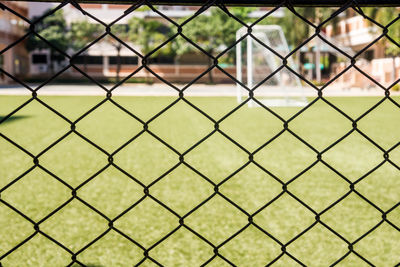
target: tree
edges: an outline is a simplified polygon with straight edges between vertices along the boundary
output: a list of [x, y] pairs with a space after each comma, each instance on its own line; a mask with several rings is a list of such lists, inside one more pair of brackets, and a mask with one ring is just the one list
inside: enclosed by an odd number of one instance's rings
[[[89, 22], [85, 20], [83, 21], [75, 22], [71, 24], [70, 34], [70, 38], [71, 42], [70, 44], [72, 49], [76, 51], [80, 50], [97, 37], [104, 31], [101, 25], [99, 24], [89, 23]], [[86, 72], [87, 68], [87, 58], [84, 54], [84, 69]], [[83, 54], [87, 53], [85, 51]]]
[[[121, 61], [121, 50], [123, 45], [120, 41], [116, 39], [112, 36], [108, 35], [106, 38], [106, 41], [113, 46], [116, 50], [117, 54], [117, 58], [116, 63], [117, 63], [116, 74], [116, 83], [120, 82]], [[116, 24], [112, 26], [111, 31], [112, 29], [112, 34], [116, 36], [119, 39], [124, 42], [128, 41], [128, 27], [125, 25], [120, 24]]]
[[[161, 44], [173, 35], [172, 27], [169, 27], [165, 24], [159, 21], [152, 19], [140, 18], [136, 17], [132, 17], [128, 22], [127, 40], [135, 44], [136, 45], [140, 46], [141, 51], [140, 51], [143, 56], [146, 56]], [[152, 58], [156, 57], [161, 56], [175, 57], [176, 53], [171, 42], [169, 42], [162, 47], [162, 48], [151, 54]]]
[[[183, 34], [197, 44], [209, 54], [214, 55], [218, 52], [221, 52], [236, 41], [236, 31], [240, 29], [243, 25], [239, 23], [234, 19], [230, 18], [228, 14], [219, 8], [211, 9], [210, 15], [200, 15], [186, 24], [183, 28]], [[174, 41], [175, 50], [178, 57], [189, 52], [197, 52], [199, 50], [182, 38], [176, 38]], [[248, 15], [254, 8], [250, 8], [236, 7], [229, 10], [233, 15], [244, 22], [248, 22]], [[227, 57], [226, 61], [233, 61], [234, 57], [234, 52], [232, 49], [227, 53]], [[209, 82], [213, 83], [212, 71], [208, 72], [209, 78]], [[211, 57], [209, 60], [209, 66], [211, 67], [214, 63]]]
[[[53, 46], [57, 47], [60, 51], [66, 51], [69, 47], [69, 42], [67, 26], [64, 17], [63, 11], [60, 10], [52, 14], [39, 21], [35, 25], [35, 31], [50, 43], [53, 45], [51, 47], [34, 34], [30, 34], [26, 43], [26, 47], [28, 51], [32, 51], [36, 49], [49, 49], [50, 53], [50, 61], [48, 64], [51, 73], [54, 73], [54, 61], [60, 63], [64, 58]], [[32, 19], [34, 21], [39, 18], [36, 17]]]
[[[396, 73], [395, 58], [400, 55], [400, 28], [397, 24], [399, 23], [395, 23], [389, 27], [388, 26], [388, 31], [387, 35], [391, 37], [394, 40], [392, 41], [385, 37], [383, 37], [380, 41], [384, 47], [385, 51], [385, 55], [391, 57], [393, 66], [392, 77], [392, 81], [394, 82], [396, 78]], [[380, 23], [381, 25], [386, 26], [399, 15], [399, 9], [392, 7], [369, 7], [364, 10], [366, 15], [376, 21]], [[368, 22], [372, 25], [372, 22]]]
[[[309, 25], [305, 22], [301, 21], [301, 19], [289, 9], [287, 8], [283, 17], [279, 19], [278, 24], [282, 26], [286, 38], [290, 46], [295, 48], [308, 38], [312, 34], [316, 31]], [[295, 11], [300, 15], [316, 25], [319, 25], [323, 20], [327, 18], [332, 14], [333, 10], [330, 8], [322, 8], [307, 7], [303, 8], [297, 8]], [[316, 78], [317, 82], [320, 82], [321, 78], [320, 61], [320, 41], [317, 37], [315, 40], [315, 56]], [[335, 16], [331, 21], [333, 23], [334, 29], [339, 17]], [[300, 50], [298, 50], [296, 57], [298, 64], [300, 59]]]
[[[129, 20], [128, 24], [129, 28], [128, 33], [128, 40], [140, 46], [142, 54], [145, 55], [153, 50], [164, 41], [172, 36], [172, 29], [163, 23], [159, 21], [150, 19], [133, 17]], [[170, 49], [163, 53], [174, 53], [170, 50], [171, 46], [170, 43], [165, 46]], [[162, 53], [161, 51], [157, 53]]]

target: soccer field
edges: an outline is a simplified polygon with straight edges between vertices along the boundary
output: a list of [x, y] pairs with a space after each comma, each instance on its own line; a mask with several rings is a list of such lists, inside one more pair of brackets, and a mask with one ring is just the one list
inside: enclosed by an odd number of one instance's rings
[[[70, 124], [34, 100], [0, 125], [0, 132], [34, 155], [38, 155], [39, 166], [35, 167], [31, 157], [0, 136], [0, 180], [1, 196], [0, 209], [0, 258], [16, 245], [35, 233], [32, 221], [39, 223], [40, 232], [1, 261], [4, 267], [25, 266], [66, 266], [71, 263], [71, 253], [78, 253], [76, 259], [87, 266], [133, 266], [143, 259], [143, 250], [132, 241], [150, 250], [148, 255], [163, 266], [199, 266], [214, 256], [213, 247], [193, 232], [219, 247], [219, 256], [207, 266], [230, 266], [222, 257], [239, 266], [264, 266], [282, 254], [281, 246], [274, 238], [286, 246], [286, 252], [310, 266], [329, 266], [349, 252], [347, 241], [354, 244], [353, 251], [338, 265], [343, 266], [369, 266], [357, 254], [376, 266], [393, 266], [400, 262], [400, 232], [394, 227], [400, 227], [400, 207], [392, 209], [400, 200], [400, 168], [400, 138], [400, 108], [387, 100], [357, 122], [357, 128], [383, 149], [390, 150], [388, 163], [382, 151], [355, 130], [335, 146], [329, 147], [353, 129], [351, 121], [321, 100], [288, 123], [289, 129], [322, 154], [322, 161], [317, 161], [317, 153], [286, 130], [277, 136], [284, 129], [282, 121], [263, 108], [249, 108], [245, 105], [219, 123], [219, 129], [242, 146], [241, 149], [218, 131], [193, 148], [196, 143], [215, 130], [213, 122], [182, 100], [158, 116], [153, 116], [177, 99], [170, 97], [112, 97], [114, 101], [143, 121], [151, 120], [147, 128], [152, 134], [143, 131], [143, 124], [108, 101], [76, 123], [76, 130], [81, 136], [70, 132]], [[105, 98], [92, 96], [47, 96], [39, 98], [73, 122]], [[235, 99], [228, 97], [193, 97], [188, 99], [217, 122], [237, 106]], [[382, 99], [377, 97], [326, 98], [352, 118], [356, 119]], [[29, 96], [0, 96], [0, 119], [28, 100]], [[273, 108], [285, 121], [301, 110], [294, 108]], [[273, 266], [295, 266], [300, 265], [288, 255], [283, 255]], [[4, 201], [30, 218], [30, 222], [7, 206]], [[105, 233], [103, 237], [80, 254], [80, 250]], [[63, 139], [49, 150], [45, 149], [64, 135]], [[244, 150], [254, 153], [254, 162], [249, 162], [249, 156]], [[68, 203], [52, 216], [46, 216], [64, 204]], [[147, 259], [142, 266], [157, 266]], [[77, 188], [74, 200], [69, 187]], [[10, 183], [28, 170], [27, 174], [14, 183]], [[254, 224], [250, 224], [246, 213], [251, 214]], [[184, 163], [180, 163], [179, 153], [184, 153]], [[145, 196], [143, 186], [148, 186], [149, 196]], [[315, 214], [321, 212], [320, 222], [316, 222]], [[184, 216], [184, 226], [180, 226], [179, 216]], [[282, 183], [287, 183], [287, 192], [282, 191]], [[64, 249], [48, 239], [56, 239]], [[82, 137], [89, 139], [99, 148], [85, 141]], [[155, 136], [165, 141], [170, 147], [157, 140]], [[107, 219], [114, 220], [112, 230]], [[165, 204], [171, 211], [160, 205], [156, 200]], [[382, 211], [388, 213], [382, 222]], [[400, 105], [400, 97], [392, 98]], [[107, 153], [113, 154], [110, 164]], [[64, 180], [64, 184], [50, 174]], [[354, 181], [354, 192], [349, 186]], [[220, 194], [214, 193], [215, 184]], [[326, 209], [340, 199], [334, 207]]]

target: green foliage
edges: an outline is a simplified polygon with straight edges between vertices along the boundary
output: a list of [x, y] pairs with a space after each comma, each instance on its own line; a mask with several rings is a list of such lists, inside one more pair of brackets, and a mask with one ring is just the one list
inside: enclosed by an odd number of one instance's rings
[[[63, 11], [59, 10], [53, 14], [46, 17], [35, 24], [35, 31], [41, 36], [49, 42], [60, 50], [65, 51], [69, 48], [69, 43], [68, 32], [66, 22], [64, 18]], [[38, 36], [31, 34], [28, 38], [26, 45], [28, 51], [32, 51], [36, 49], [50, 49], [51, 53], [54, 54], [55, 50], [54, 48], [50, 47], [42, 40]], [[34, 22], [37, 18], [33, 18]]]
[[[218, 52], [220, 52], [228, 46], [234, 43], [236, 39], [236, 31], [242, 27], [243, 25], [231, 18], [223, 10], [215, 8], [211, 10], [211, 15], [200, 15], [186, 24], [183, 29], [183, 34], [193, 41], [206, 51], [211, 54]], [[195, 47], [182, 38], [178, 38], [174, 43], [174, 47], [176, 51], [177, 55], [182, 55], [188, 52], [199, 51]], [[244, 22], [249, 22], [248, 14], [255, 9], [254, 8], [242, 7], [235, 7], [228, 10], [236, 17]], [[234, 51], [231, 49], [228, 53], [228, 58], [225, 59], [226, 63], [232, 63], [234, 56]]]
[[[50, 46], [35, 34], [30, 34], [28, 38], [26, 43], [26, 47], [28, 51], [32, 51], [36, 49], [49, 49], [51, 59], [48, 65], [51, 73], [54, 71], [54, 62], [61, 62], [64, 58], [57, 50], [63, 51], [67, 51], [69, 47], [68, 29], [64, 17], [63, 11], [60, 10], [38, 21], [35, 25], [35, 30], [41, 37], [49, 42], [53, 46]], [[33, 17], [34, 22], [38, 17]], [[56, 47], [57, 49], [53, 48]]]
[[[391, 7], [368, 7], [370, 8], [365, 8], [364, 13], [368, 16], [382, 25], [386, 26], [392, 22], [399, 14], [398, 9]], [[398, 21], [397, 22], [388, 27], [388, 31], [387, 35], [391, 37], [397, 44], [392, 42], [387, 38], [380, 39], [384, 42], [385, 49], [386, 56], [396, 56], [400, 54], [400, 29]], [[371, 26], [373, 22], [369, 22]]]
[[103, 27], [99, 24], [90, 23], [87, 21], [79, 21], [71, 24], [70, 34], [71, 46], [74, 50], [78, 50], [82, 48], [99, 36], [104, 31]]
[[[111, 27], [111, 33], [118, 37], [120, 39], [124, 41], [128, 41], [129, 38], [128, 37], [129, 33], [128, 35], [129, 26], [124, 24], [116, 24]], [[109, 41], [113, 40], [116, 41], [114, 38], [108, 35], [107, 37]]]
[[[308, 38], [312, 34], [316, 31], [316, 30], [304, 22], [296, 15], [288, 9], [284, 9], [285, 15], [277, 20], [276, 22], [270, 24], [279, 24], [283, 30], [288, 43], [291, 47], [295, 48]], [[320, 23], [331, 15], [332, 11], [330, 8], [319, 8], [307, 7], [305, 8], [300, 8], [296, 9], [297, 13], [312, 22], [316, 25]], [[337, 18], [332, 20], [333, 24], [337, 23]]]
[[[305, 24], [301, 23], [300, 25], [298, 22], [299, 18], [288, 9], [285, 9], [285, 13], [284, 17], [280, 18], [278, 22], [281, 26], [283, 30], [289, 46], [293, 47], [298, 45], [308, 37], [310, 33], [310, 27]], [[306, 12], [301, 12], [299, 13], [304, 13], [300, 15], [302, 15]], [[309, 9], [302, 9], [307, 11]]]
[[[172, 28], [167, 26], [160, 21], [133, 17], [128, 21], [127, 40], [135, 44], [140, 46], [143, 54], [148, 54], [156, 48], [163, 42], [173, 35]], [[163, 47], [162, 51], [157, 52], [156, 55], [161, 53], [164, 54], [174, 54], [171, 43], [169, 43]]]

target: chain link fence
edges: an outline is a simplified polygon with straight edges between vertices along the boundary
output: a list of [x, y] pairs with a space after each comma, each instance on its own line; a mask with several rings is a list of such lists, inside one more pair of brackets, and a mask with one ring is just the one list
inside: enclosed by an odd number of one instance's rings
[[[399, 50], [400, 44], [388, 33], [391, 26], [398, 27], [399, 14], [385, 26], [364, 13], [361, 5], [375, 4], [371, 1], [345, 1], [318, 24], [298, 12], [295, 6], [316, 4], [315, 1], [301, 3], [289, 1], [278, 1], [262, 3], [271, 7], [262, 16], [249, 23], [243, 21], [229, 10], [231, 4], [249, 5], [248, 1], [225, 2], [212, 0], [197, 2], [198, 8], [183, 21], [178, 22], [164, 14], [154, 1], [127, 2], [126, 11], [113, 21], [107, 23], [91, 14], [77, 1], [63, 1], [42, 16], [31, 20], [18, 12], [11, 1], [1, 1], [0, 8], [5, 12], [11, 13], [29, 25], [27, 33], [1, 49], [0, 56], [24, 41], [30, 36], [35, 36], [50, 48], [67, 59], [68, 64], [45, 81], [35, 87], [2, 68], [1, 73], [30, 92], [32, 96], [0, 119], [0, 138], [29, 157], [33, 164], [0, 188], [0, 203], [7, 210], [30, 224], [31, 233], [13, 243], [12, 247], [6, 246], [5, 239], [13, 239], [14, 233], [10, 232], [1, 237], [0, 266], [16, 266], [6, 261], [40, 236], [70, 255], [68, 266], [89, 266], [87, 262], [80, 261], [80, 256], [94, 247], [113, 233], [140, 250], [143, 256], [133, 265], [154, 264], [158, 266], [176, 265], [166, 263], [152, 254], [154, 250], [173, 239], [177, 232], [183, 229], [187, 230], [195, 241], [203, 244], [210, 253], [206, 255], [207, 259], [196, 263], [201, 266], [246, 265], [236, 262], [224, 252], [224, 248], [230, 245], [240, 236], [247, 235], [250, 228], [269, 239], [278, 249], [272, 257], [262, 264], [267, 266], [277, 264], [284, 258], [288, 258], [291, 265], [314, 265], [305, 257], [300, 257], [290, 249], [309, 232], [316, 228], [321, 228], [330, 236], [346, 247], [344, 252], [326, 265], [346, 265], [347, 258], [354, 258], [361, 264], [374, 266], [373, 256], [359, 251], [356, 246], [382, 227], [388, 227], [395, 232], [400, 232], [400, 225], [390, 218], [400, 204], [399, 186], [393, 185], [396, 204], [384, 209], [357, 188], [359, 184], [383, 166], [389, 165], [395, 169], [394, 176], [400, 177], [400, 167], [390, 155], [400, 147], [399, 135], [395, 133], [395, 143], [387, 149], [357, 126], [363, 119], [385, 103], [392, 103], [398, 111], [400, 104], [391, 95], [393, 88], [399, 84], [398, 77], [390, 86], [385, 86], [357, 65], [359, 56], [384, 37]], [[252, 33], [252, 27], [281, 8], [286, 8], [313, 31], [310, 36], [283, 56], [264, 43], [258, 42], [281, 59], [281, 66], [252, 88], [237, 79], [218, 63], [239, 42], [248, 37], [258, 40]], [[35, 102], [68, 124], [69, 129], [59, 138], [38, 153], [34, 153], [1, 130], [1, 126], [12, 120], [15, 114]], [[48, 105], [39, 92], [68, 69], [73, 69], [104, 91], [104, 97], [75, 120], [71, 120], [55, 107]], [[61, 175], [42, 164], [42, 158], [71, 135], [76, 136], [105, 156], [109, 162], [77, 186], [72, 185]], [[137, 69], [108, 88], [87, 73], [81, 65], [73, 63], [75, 59], [104, 38], [110, 38], [136, 55], [141, 63]], [[35, 27], [46, 18], [63, 9], [67, 5], [72, 5], [84, 15], [102, 26], [102, 34], [71, 55], [40, 34]], [[41, 169], [71, 193], [70, 197], [40, 219], [34, 219], [6, 197], [8, 191], [23, 181], [26, 176], [35, 169]], [[149, 59], [176, 38], [182, 38], [213, 63], [182, 88], [176, 85], [153, 70]], [[165, 86], [174, 90], [176, 96], [172, 102], [152, 116], [145, 120], [114, 99], [113, 93], [127, 81], [143, 70], [152, 75]], [[113, 208], [120, 211], [114, 217], [104, 213], [100, 207], [94, 205], [80, 196], [80, 192], [93, 180], [110, 167], [115, 168], [143, 191], [142, 196], [126, 207]], [[142, 130], [112, 152], [81, 132], [76, 126], [105, 104], [109, 104], [121, 111], [133, 121], [140, 124]], [[176, 156], [177, 163], [149, 183], [143, 182], [114, 159], [129, 145], [136, 142], [146, 133]], [[267, 106], [255, 96], [258, 87], [285, 67], [315, 92], [314, 99], [288, 117], [283, 116], [273, 108]], [[73, 249], [41, 226], [68, 207], [73, 200], [101, 217], [106, 228], [78, 249]], [[218, 119], [187, 97], [186, 92], [202, 78], [206, 77], [213, 70], [218, 70], [234, 83], [238, 83], [247, 93], [247, 98]], [[135, 11], [145, 6], [175, 27], [175, 32], [145, 54], [121, 39], [112, 29], [119, 22]], [[322, 86], [317, 86], [290, 66], [287, 61], [310, 41], [317, 37], [349, 61], [347, 66]], [[210, 53], [198, 42], [185, 35], [185, 27], [213, 6], [247, 29], [246, 33], [238, 40], [216, 53]], [[214, 128], [183, 151], [151, 129], [151, 125], [163, 115], [183, 101]], [[222, 123], [252, 101], [282, 124], [279, 132], [266, 139], [256, 149], [249, 149], [220, 127]], [[350, 115], [323, 95], [327, 87], [351, 70], [356, 70], [382, 91], [382, 95], [378, 102], [356, 117]], [[291, 127], [294, 120], [319, 103], [325, 104], [342, 116], [351, 127], [346, 133], [323, 149], [319, 149]], [[185, 212], [177, 211], [172, 205], [152, 194], [153, 188], [180, 167], [185, 167], [200, 177], [212, 191], [207, 197], [197, 200], [196, 205]], [[187, 159], [193, 151], [217, 134], [247, 156], [247, 160], [220, 181], [216, 181], [207, 173]], [[276, 174], [256, 158], [258, 153], [280, 139], [285, 133], [310, 149], [315, 158], [309, 165], [286, 180]], [[221, 188], [250, 164], [279, 184], [278, 193], [255, 210], [249, 211], [241, 205], [239, 200], [225, 194]], [[321, 30], [348, 10], [362, 16], [378, 29], [378, 33], [371, 43], [351, 55], [325, 38]], [[355, 180], [348, 178], [345, 171], [337, 169], [325, 159], [325, 155], [351, 135], [357, 134], [381, 153], [381, 160]], [[345, 183], [347, 191], [319, 211], [290, 189], [291, 185], [313, 170], [317, 164], [326, 167]], [[116, 224], [125, 216], [148, 201], [171, 216], [176, 225], [147, 245], [135, 238]], [[290, 239], [284, 240], [257, 221], [257, 216], [269, 209], [284, 197], [288, 197], [294, 205], [299, 205], [313, 215], [313, 221], [294, 234]], [[194, 227], [188, 221], [218, 197], [248, 220], [218, 242], [202, 231], [202, 227]], [[350, 238], [324, 221], [323, 216], [348, 199], [355, 196], [372, 210], [373, 216], [378, 219], [371, 227]], [[317, 253], [328, 253], [318, 239], [310, 242], [311, 250]], [[259, 250], [257, 254], [245, 264], [251, 266], [260, 257], [268, 251]], [[191, 242], [187, 246], [189, 258], [204, 252], [192, 248]], [[281, 217], [280, 231], [290, 232], [292, 226], [284, 222], [285, 218]], [[400, 265], [400, 254], [397, 248], [393, 256], [398, 262], [388, 262], [387, 265]], [[399, 249], [400, 239], [393, 234], [388, 236]], [[392, 5], [395, 10], [398, 3], [387, 1], [376, 5]], [[141, 231], [145, 228], [133, 225], [133, 232]], [[157, 210], [155, 220], [164, 220]], [[387, 183], [383, 174], [379, 184]], [[1, 220], [4, 229], [9, 222]], [[209, 168], [214, 168], [219, 163], [213, 162]], [[198, 161], [208, 157], [206, 152]], [[293, 215], [290, 220], [302, 219]], [[126, 246], [117, 242], [114, 247]], [[149, 232], [157, 230], [149, 225]], [[182, 187], [170, 194], [186, 189]], [[205, 224], [209, 229], [217, 226]], [[218, 218], [223, 219], [223, 209]], [[155, 212], [146, 208], [145, 213]], [[7, 216], [3, 208], [1, 216]], [[287, 168], [283, 162], [280, 168]], [[229, 225], [229, 220], [222, 223]], [[183, 198], [177, 201], [187, 201]], [[168, 243], [172, 248], [174, 243]], [[174, 255], [179, 259], [179, 253]], [[106, 199], [110, 196], [102, 195]], [[213, 221], [209, 216], [207, 220]]]

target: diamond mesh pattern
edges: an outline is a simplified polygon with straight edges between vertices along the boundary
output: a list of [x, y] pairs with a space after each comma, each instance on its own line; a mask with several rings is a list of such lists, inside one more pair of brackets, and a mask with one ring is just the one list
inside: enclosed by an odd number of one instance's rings
[[[252, 231], [259, 231], [272, 239], [277, 248], [276, 258], [264, 265], [271, 265], [280, 259], [286, 257], [301, 265], [307, 264], [288, 251], [288, 247], [307, 233], [321, 227], [328, 231], [330, 237], [337, 239], [346, 246], [346, 251], [330, 264], [335, 265], [343, 261], [348, 257], [355, 257], [369, 265], [373, 265], [369, 260], [369, 255], [361, 253], [353, 247], [385, 223], [396, 231], [400, 231], [400, 227], [390, 220], [390, 214], [400, 205], [400, 201], [384, 211], [370, 199], [357, 189], [357, 185], [385, 163], [390, 164], [400, 177], [400, 166], [390, 156], [400, 145], [400, 141], [386, 150], [358, 127], [359, 123], [383, 103], [390, 102], [400, 110], [400, 105], [390, 95], [391, 90], [400, 80], [395, 81], [391, 86], [385, 87], [356, 65], [357, 57], [385, 36], [399, 48], [400, 45], [388, 35], [388, 28], [400, 19], [400, 15], [387, 25], [382, 25], [364, 14], [356, 1], [350, 1], [342, 6], [327, 19], [316, 25], [298, 13], [288, 1], [280, 2], [269, 12], [252, 24], [248, 25], [232, 14], [220, 1], [210, 0], [203, 4], [200, 9], [183, 23], [178, 23], [165, 15], [148, 1], [143, 0], [135, 3], [113, 22], [108, 24], [88, 13], [76, 1], [65, 1], [37, 20], [32, 22], [7, 5], [7, 1], [0, 3], [0, 8], [21, 18], [30, 25], [30, 30], [23, 36], [0, 51], [0, 55], [22, 42], [30, 35], [36, 35], [45, 43], [69, 59], [70, 63], [47, 81], [34, 88], [0, 68], [2, 73], [31, 92], [32, 96], [28, 100], [4, 117], [0, 117], [0, 125], [32, 102], [38, 103], [68, 124], [70, 129], [63, 135], [36, 155], [0, 131], [0, 138], [32, 159], [33, 165], [4, 186], [0, 188], [0, 202], [31, 225], [34, 231], [18, 244], [0, 255], [0, 263], [38, 236], [52, 242], [64, 252], [70, 255], [71, 261], [68, 266], [76, 265], [85, 266], [85, 263], [79, 261], [78, 256], [110, 236], [131, 244], [143, 254], [143, 258], [136, 265], [150, 261], [159, 266], [166, 265], [151, 256], [151, 252], [170, 240], [181, 230], [212, 251], [212, 256], [198, 263], [203, 266], [215, 262], [236, 266], [222, 251], [233, 244], [232, 240], [239, 236], [251, 235]], [[198, 44], [186, 36], [183, 30], [186, 24], [213, 6], [217, 7], [249, 30], [239, 42], [248, 36], [255, 38], [252, 34], [252, 27], [281, 7], [287, 7], [301, 20], [314, 29], [314, 33], [284, 57], [273, 51], [283, 61], [281, 66], [253, 88], [249, 88], [244, 84], [239, 82], [218, 64], [218, 60], [238, 43], [232, 44], [219, 54], [211, 55]], [[37, 32], [34, 27], [39, 21], [61, 9], [68, 4], [72, 4], [86, 16], [104, 26], [104, 33], [72, 56], [56, 47]], [[104, 99], [75, 120], [71, 120], [47, 104], [38, 97], [38, 91], [70, 68], [74, 69], [104, 90]], [[73, 59], [81, 54], [90, 47], [106, 37], [111, 38], [137, 55], [143, 63], [139, 68], [110, 88], [106, 88], [73, 63]], [[108, 161], [93, 175], [76, 186], [69, 183], [47, 168], [40, 160], [43, 156], [72, 135], [96, 148]], [[23, 178], [36, 169], [47, 174], [71, 193], [67, 200], [56, 207], [51, 207], [52, 211], [40, 220], [33, 219], [23, 212], [20, 207], [13, 206], [2, 197]], [[177, 99], [147, 120], [143, 120], [113, 99], [113, 92], [126, 81], [144, 68], [166, 85], [176, 91]], [[152, 69], [148, 61], [151, 56], [177, 37], [183, 38], [200, 52], [212, 59], [214, 63], [191, 82], [180, 88], [165, 79]], [[219, 120], [215, 119], [185, 97], [185, 91], [213, 69], [217, 69], [236, 83], [240, 83], [248, 92], [248, 98]], [[287, 119], [284, 118], [265, 105], [254, 96], [254, 90], [282, 68], [286, 68], [314, 89], [317, 97], [305, 107]], [[111, 30], [116, 23], [144, 5], [148, 7], [175, 26], [177, 32], [147, 54], [141, 54], [128, 44], [117, 37]], [[319, 88], [287, 65], [287, 59], [317, 36], [352, 62], [339, 74]], [[150, 183], [145, 183], [115, 162], [114, 158], [131, 144], [145, 135], [150, 136], [165, 146], [169, 151], [178, 157], [179, 161]], [[78, 130], [76, 125], [106, 103], [115, 106], [136, 123], [140, 124], [141, 130], [111, 153]], [[184, 103], [215, 126], [208, 134], [181, 152], [150, 129], [150, 125], [178, 103]], [[324, 96], [324, 89], [351, 69], [355, 69], [381, 89], [384, 96], [378, 103], [354, 119]], [[277, 133], [254, 150], [249, 150], [220, 127], [224, 121], [250, 101], [254, 101], [283, 125]], [[324, 103], [343, 116], [352, 126], [348, 132], [322, 150], [317, 149], [294, 131], [290, 123], [318, 102]], [[352, 9], [377, 26], [381, 31], [374, 41], [354, 55], [350, 55], [325, 39], [320, 29], [347, 9]], [[135, 187], [140, 187], [144, 194], [133, 198], [131, 206], [118, 208], [118, 215], [110, 217], [109, 213], [79, 195], [79, 192], [110, 168], [124, 174]], [[95, 212], [98, 220], [103, 220], [105, 227], [87, 243], [78, 249], [71, 249], [64, 240], [58, 240], [53, 231], [45, 231], [41, 228], [54, 216], [64, 211], [72, 204]], [[357, 133], [382, 154], [381, 161], [367, 173], [355, 180], [350, 179], [324, 159], [324, 155], [351, 135]], [[246, 156], [248, 160], [217, 182], [212, 179], [200, 168], [195, 167], [187, 158], [200, 146], [217, 133]], [[257, 159], [257, 153], [273, 144], [284, 135], [288, 135], [307, 147], [315, 157], [313, 161], [301, 171], [288, 179], [283, 179], [273, 173]], [[278, 194], [269, 196], [270, 200], [259, 208], [251, 210], [232, 200], [230, 196], [221, 192], [221, 188], [249, 165], [276, 182]], [[288, 187], [292, 183], [301, 185], [304, 174], [311, 172], [315, 168], [322, 168], [326, 171], [335, 173], [338, 179], [342, 179], [346, 190], [332, 203], [321, 211], [317, 211]], [[174, 208], [174, 203], [167, 203], [162, 200], [162, 192], [152, 194], [152, 189], [167, 179], [179, 179], [170, 175], [182, 167], [185, 172], [194, 172], [198, 177], [197, 183], [207, 183], [213, 190], [200, 196], [205, 200], [194, 206], [177, 212]], [[375, 224], [359, 233], [353, 241], [330, 227], [321, 217], [355, 195], [379, 217]], [[176, 222], [175, 227], [155, 236], [156, 241], [151, 244], [144, 244], [136, 234], [128, 234], [118, 222], [151, 198], [165, 213], [165, 220], [170, 219]], [[279, 201], [285, 197], [311, 215], [311, 221], [300, 232], [289, 238], [283, 238], [256, 221], [256, 216], [267, 211], [273, 205], [279, 205]], [[205, 212], [209, 203], [222, 200], [230, 204], [232, 209], [225, 212], [236, 212], [246, 222], [233, 232], [226, 233], [224, 240], [216, 240], [211, 236], [205, 235], [188, 223], [194, 213]], [[262, 44], [266, 49], [273, 50], [265, 44]], [[72, 216], [67, 212], [62, 216]]]

